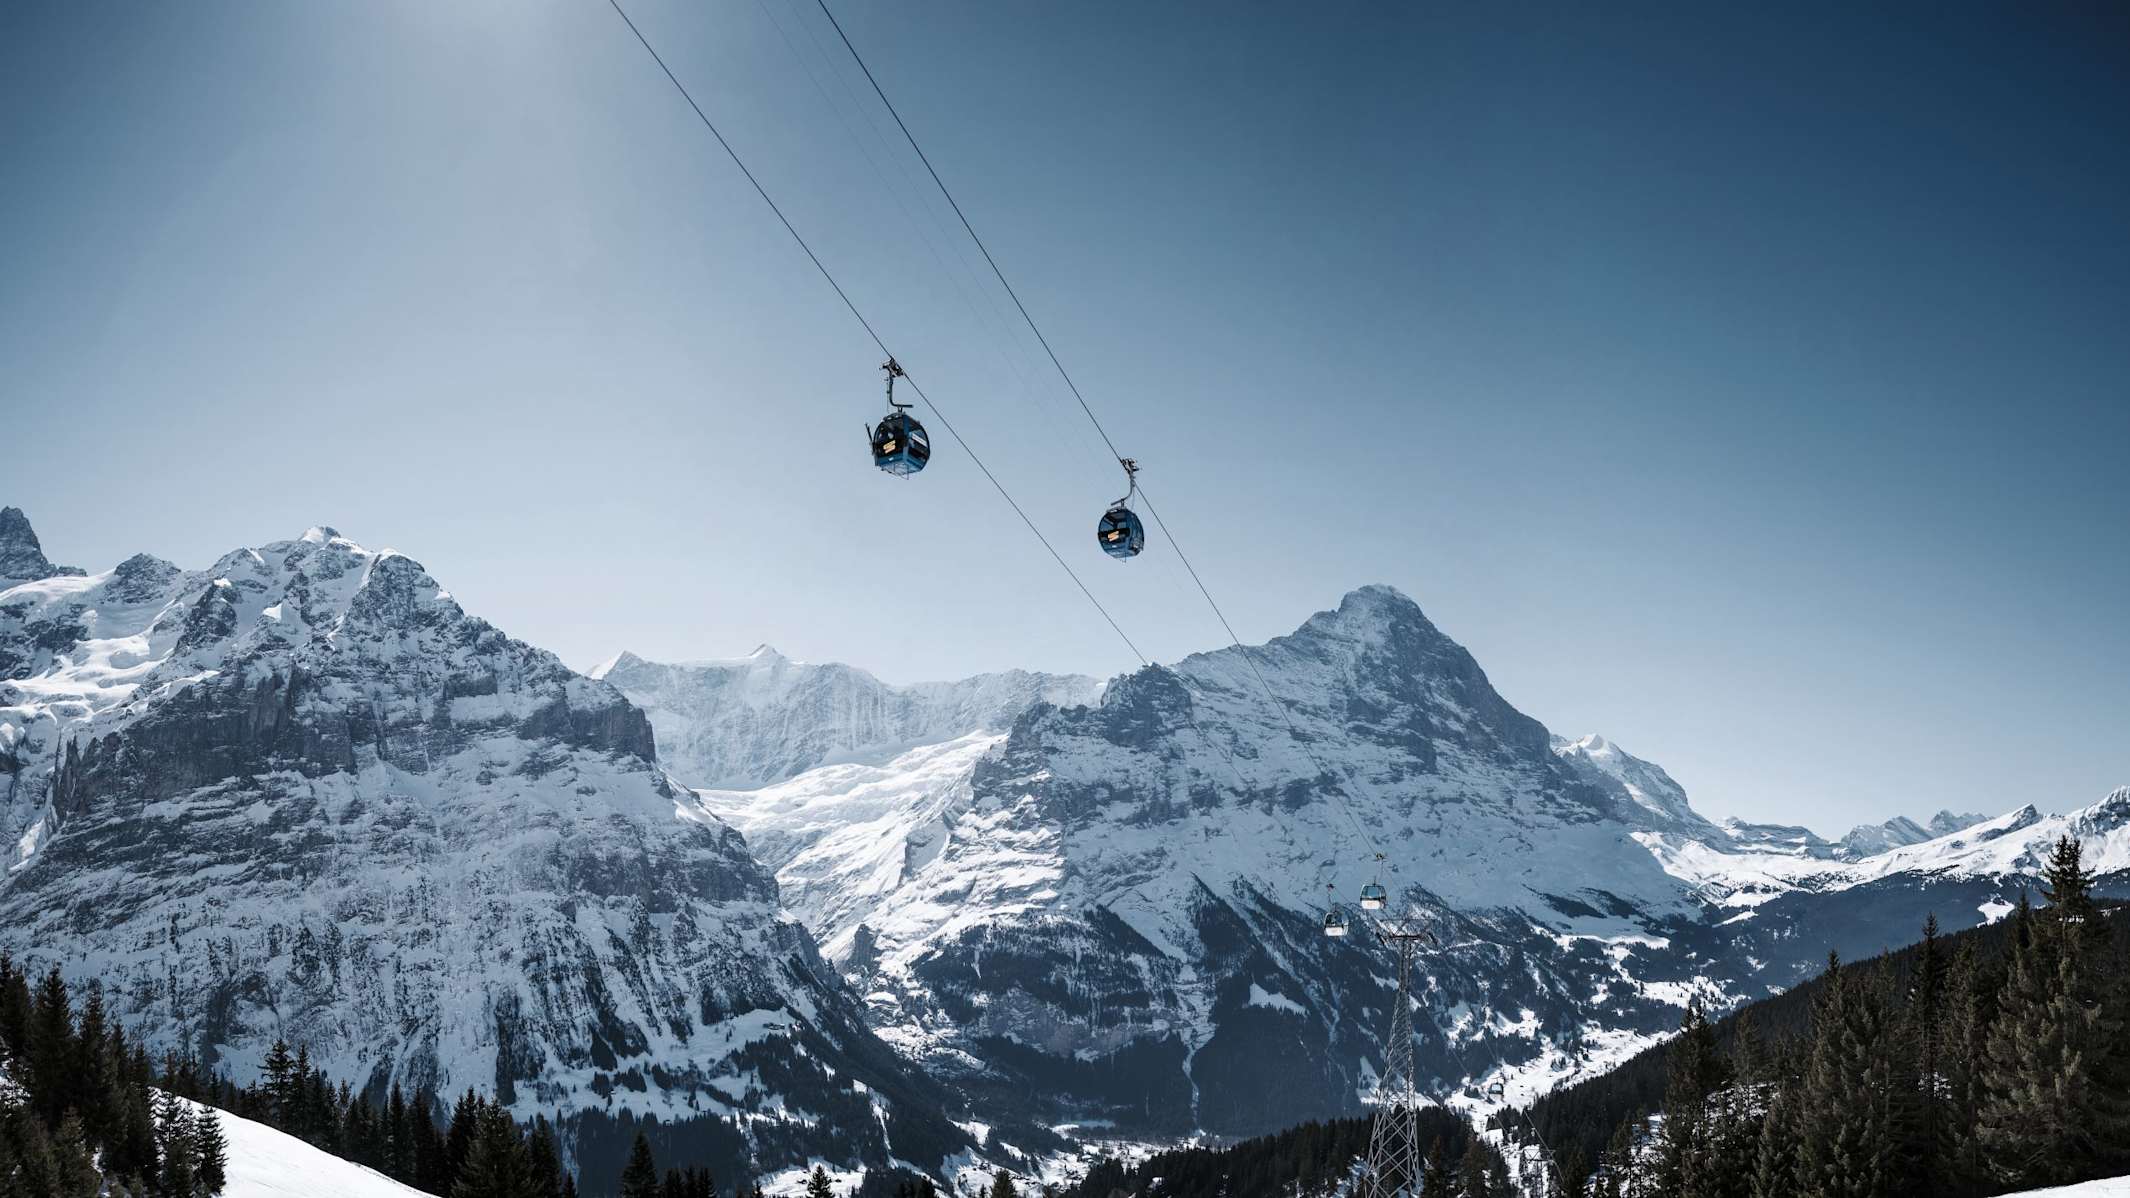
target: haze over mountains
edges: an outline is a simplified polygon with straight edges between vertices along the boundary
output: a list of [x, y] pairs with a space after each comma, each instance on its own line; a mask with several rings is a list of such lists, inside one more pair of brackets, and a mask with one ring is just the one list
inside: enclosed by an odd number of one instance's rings
[[1423, 1071], [1446, 1100], [1482, 1106], [1600, 1066], [1673, 1029], [1690, 996], [1719, 1005], [1792, 984], [1834, 948], [1851, 955], [1911, 940], [1928, 910], [1958, 928], [2008, 910], [2055, 834], [2080, 834], [2109, 888], [2130, 886], [2130, 789], [2075, 812], [1889, 821], [1830, 842], [1801, 829], [1706, 821], [1665, 771], [1598, 737], [1558, 738], [1496, 693], [1479, 664], [1398, 591], [1366, 586], [1246, 657], [1231, 647], [1106, 681], [1018, 672], [894, 688], [851, 666], [798, 664], [765, 649], [737, 661], [665, 665], [622, 654], [587, 677], [471, 615], [419, 564], [319, 528], [187, 570], [142, 554], [96, 575], [54, 566], [19, 512], [0, 513], [0, 947], [116, 986], [115, 1013], [158, 1047], [190, 1046], [243, 1077], [280, 1034], [353, 1083], [491, 1088], [518, 1108], [604, 1120], [652, 1112], [766, 1168], [818, 1154], [937, 1170], [1019, 1148], [1055, 1151], [1057, 1130], [1143, 1139], [1256, 1132], [1360, 1108], [1392, 991], [1376, 948], [1318, 934], [1325, 905], [1375, 876], [1443, 930], [1418, 1013]]

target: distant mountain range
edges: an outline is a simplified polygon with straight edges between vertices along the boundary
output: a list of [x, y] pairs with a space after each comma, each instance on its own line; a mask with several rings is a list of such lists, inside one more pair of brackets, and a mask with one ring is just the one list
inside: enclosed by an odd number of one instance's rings
[[1394, 589], [1367, 586], [1246, 656], [1231, 647], [1107, 681], [1019, 672], [894, 688], [851, 666], [798, 664], [766, 648], [736, 661], [662, 665], [623, 653], [586, 677], [465, 612], [419, 564], [318, 529], [189, 570], [143, 555], [87, 576], [52, 565], [19, 511], [0, 512], [0, 948], [122, 984], [117, 1014], [157, 1046], [189, 1045], [246, 1077], [275, 1035], [305, 1040], [336, 1077], [492, 1088], [523, 1112], [654, 1113], [774, 1168], [814, 1155], [935, 1170], [1058, 1148], [1057, 1134], [1148, 1139], [1247, 1134], [1355, 1110], [1372, 1077], [1392, 987], [1380, 949], [1319, 934], [1324, 908], [1376, 877], [1442, 930], [1416, 1018], [1428, 1083], [1460, 1106], [1514, 1099], [1621, 1059], [1672, 1030], [1690, 997], [1721, 1006], [1794, 984], [1833, 948], [1851, 956], [1910, 941], [1928, 910], [1958, 928], [2008, 910], [2054, 835], [2080, 835], [2110, 888], [2130, 888], [2130, 789], [2077, 812], [1889, 821], [1830, 842], [1801, 829], [1705, 820], [1665, 771], [1600, 738], [1558, 739], [1496, 693], [1476, 661]]

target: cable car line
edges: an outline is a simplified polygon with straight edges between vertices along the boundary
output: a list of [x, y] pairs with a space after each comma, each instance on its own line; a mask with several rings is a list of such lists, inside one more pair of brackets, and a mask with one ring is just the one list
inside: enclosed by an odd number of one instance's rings
[[1094, 425], [1113, 457], [1122, 462], [1126, 460], [1097, 418], [1048, 341], [984, 243], [896, 109], [824, 0], [816, 0], [819, 6], [907, 140], [1024, 319], [1087, 416]]
[[[1126, 504], [1136, 493], [1239, 651], [1297, 742], [1322, 775], [1335, 776], [1309, 748], [1287, 710], [1287, 706], [1269, 686], [1250, 653], [1146, 495], [1136, 484], [1136, 463], [1120, 451], [976, 230], [828, 5], [825, 0], [815, 0], [820, 8], [986, 261], [1089, 420], [1131, 481], [1131, 491], [1105, 514], [1098, 526], [1098, 542], [1105, 552], [1122, 559], [1135, 555], [1143, 545], [1143, 530]], [[1374, 840], [1336, 789], [1331, 794], [1377, 860], [1383, 860]], [[1349, 781], [1361, 785], [1349, 774]]]
[[[805, 254], [874, 343], [891, 362], [896, 359], [883, 339], [788, 218], [619, 3], [609, 0], [610, 5], [621, 19]], [[1047, 538], [916, 380], [903, 371], [901, 377], [1049, 553], [1084, 596], [1142, 664], [1152, 664]]]
[[[610, 5], [709, 132], [797, 244], [844, 305], [888, 360], [882, 368], [889, 371], [889, 390], [891, 396], [893, 379], [901, 377], [995, 489], [1075, 585], [1143, 666], [1151, 666], [1155, 664], [1136, 644], [1014, 498], [996, 475], [961, 435], [937, 404], [900, 365], [882, 337], [789, 219], [723, 134], [712, 121], [617, 0], [609, 0]], [[1120, 465], [1124, 465], [1136, 491], [1136, 464], [1116, 451], [1114, 442], [1107, 433], [1020, 299], [952, 196], [892, 105], [823, 0], [817, 0], [823, 11], [889, 111], [962, 223], [1037, 338], [1102, 439], [1115, 455]], [[1194, 569], [1190, 568], [1179, 547], [1178, 557], [1186, 562], [1187, 568], [1249, 665], [1289, 728], [1290, 733], [1321, 774], [1327, 775], [1331, 773], [1309, 749], [1283, 704], [1265, 681], [1254, 660], [1234, 632]], [[1185, 711], [1186, 719], [1208, 745], [1214, 747], [1246, 790], [1250, 788], [1231, 754], [1199, 726], [1193, 713]], [[1375, 843], [1338, 791], [1332, 790], [1332, 797], [1351, 822], [1362, 841], [1373, 851]], [[1148, 509], [1165, 537], [1171, 536], [1149, 502]], [[876, 463], [880, 457], [876, 437]], [[921, 465], [907, 472], [913, 474]]]
[[[1287, 703], [1278, 697], [1263, 674], [1248, 646], [1244, 644], [1173, 535], [1166, 527], [1149, 495], [1141, 488], [1139, 495], [1142, 504], [1219, 621], [1289, 731], [1291, 738], [1323, 776], [1337, 776], [1314, 752], [1294, 721]], [[1378, 863], [1387, 859], [1375, 840], [1337, 789], [1328, 792]], [[1347, 770], [1346, 779], [1357, 786], [1362, 783]]]
[[[956, 295], [976, 326], [1002, 330], [1005, 341], [1021, 349], [1011, 319], [988, 290], [932, 205], [919, 200], [925, 219], [913, 212], [898, 182], [920, 190], [922, 184], [899, 157], [891, 154], [893, 169], [883, 163], [816, 69], [816, 63], [833, 78], [834, 85], [871, 134], [886, 147], [888, 136], [849, 83], [837, 70], [822, 42], [802, 18], [797, 24], [813, 56], [804, 53], [768, 0], [756, 0], [756, 5], [827, 108], [835, 115], [851, 144], [865, 160], [914, 231], [943, 276], [951, 280]], [[1010, 355], [995, 341], [986, 339], [1003, 367], [1012, 374], [1053, 433], [1061, 438], [1067, 435], [1059, 417], [1016, 354]], [[969, 292], [972, 281], [981, 294], [990, 319], [980, 310]], [[1083, 446], [1092, 447], [1075, 426], [1074, 436]], [[946, 253], [951, 253], [960, 271], [948, 263]]]

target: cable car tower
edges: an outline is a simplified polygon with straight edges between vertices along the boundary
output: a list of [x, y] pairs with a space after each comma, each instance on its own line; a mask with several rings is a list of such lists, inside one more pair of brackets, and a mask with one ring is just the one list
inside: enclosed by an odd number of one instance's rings
[[[1416, 1198], [1422, 1181], [1422, 1148], [1418, 1141], [1418, 1112], [1427, 1100], [1420, 1091], [1415, 1073], [1411, 1011], [1415, 962], [1420, 948], [1440, 944], [1424, 918], [1413, 916], [1407, 908], [1392, 915], [1385, 889], [1373, 879], [1362, 891], [1359, 919], [1379, 943], [1397, 954], [1397, 994], [1384, 1044], [1384, 1064], [1368, 1102], [1375, 1107], [1368, 1164], [1357, 1198]], [[1341, 938], [1348, 934], [1349, 920], [1335, 900], [1324, 918], [1325, 935]]]

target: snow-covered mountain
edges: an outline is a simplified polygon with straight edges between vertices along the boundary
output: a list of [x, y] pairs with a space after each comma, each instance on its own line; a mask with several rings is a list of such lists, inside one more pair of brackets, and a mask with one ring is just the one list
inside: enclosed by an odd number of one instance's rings
[[1002, 731], [1035, 701], [1066, 705], [1090, 703], [1100, 694], [1100, 684], [1091, 678], [1010, 671], [955, 681], [892, 686], [859, 669], [839, 664], [816, 665], [793, 661], [764, 644], [743, 658], [673, 664], [653, 663], [626, 651], [592, 669], [591, 677], [612, 683], [649, 715], [665, 768], [691, 786], [729, 787], [760, 786], [826, 763], [875, 760], [915, 745], [936, 743], [975, 731]]
[[105, 981], [116, 1017], [156, 1047], [190, 1047], [247, 1080], [276, 1036], [309, 1044], [313, 1062], [353, 1083], [490, 1089], [521, 1114], [620, 1110], [700, 1123], [727, 1157], [752, 1151], [764, 1166], [821, 1155], [884, 1163], [893, 1155], [931, 1168], [970, 1139], [946, 1119], [949, 1095], [909, 1071], [866, 1029], [860, 1007], [800, 925], [779, 911], [775, 883], [743, 841], [656, 766], [650, 722], [616, 690], [467, 614], [416, 561], [314, 528], [300, 538], [233, 552], [194, 572], [142, 555], [100, 574], [48, 576], [0, 590], [0, 804], [8, 854], [0, 887], [0, 944], [22, 959]]
[[2130, 819], [2116, 797], [2072, 817], [1895, 821], [1880, 830], [1895, 847], [1875, 854], [1806, 831], [1706, 821], [1665, 771], [1598, 737], [1558, 739], [1501, 700], [1475, 662], [1394, 590], [1367, 587], [1251, 655], [1288, 712], [1268, 704], [1242, 655], [1232, 648], [1116, 679], [1095, 705], [1033, 704], [1007, 733], [975, 731], [879, 761], [819, 768], [756, 790], [703, 790], [703, 805], [741, 829], [781, 882], [785, 903], [867, 989], [873, 1024], [891, 1043], [993, 1103], [1040, 1118], [1147, 1134], [1253, 1131], [1352, 1106], [1367, 1081], [1390, 982], [1374, 948], [1316, 934], [1330, 884], [1349, 897], [1385, 852], [1382, 881], [1443, 925], [1450, 946], [1430, 959], [1422, 1066], [1474, 1104], [1600, 1068], [1672, 1028], [1690, 995], [1720, 1004], [1791, 984], [1837, 946], [1850, 955], [1912, 940], [1928, 908], [1955, 928], [2000, 912], [2059, 832], [2086, 835], [2102, 868], [2130, 873], [2115, 842]]
[[2112, 888], [2130, 883], [2130, 792], [2070, 815], [1897, 821], [1830, 842], [1806, 830], [1705, 820], [1670, 775], [1600, 737], [1556, 738], [1497, 694], [1476, 662], [1396, 590], [1368, 586], [1261, 648], [1199, 654], [1107, 682], [1016, 673], [895, 688], [851, 667], [794, 663], [766, 649], [740, 660], [669, 667], [622, 654], [588, 679], [465, 613], [418, 564], [318, 529], [189, 571], [143, 555], [94, 576], [54, 568], [22, 521], [6, 560], [36, 576], [0, 590], [0, 946], [122, 983], [117, 1013], [158, 1045], [189, 1044], [245, 1076], [276, 1034], [305, 1041], [336, 1076], [493, 1089], [519, 1109], [572, 1111], [610, 1151], [619, 1113], [656, 1114], [767, 1170], [811, 1155], [937, 1168], [1068, 1126], [1143, 1140], [1257, 1132], [1359, 1107], [1394, 986], [1379, 948], [1319, 934], [1324, 907], [1376, 877], [1445, 941], [1425, 960], [1420, 1068], [1449, 1100], [1481, 1106], [1609, 1065], [1670, 1030], [1693, 995], [1719, 1005], [1792, 984], [1835, 948], [1851, 956], [1911, 940], [1929, 910], [1953, 928], [2007, 911], [2055, 834], [2081, 835]]

